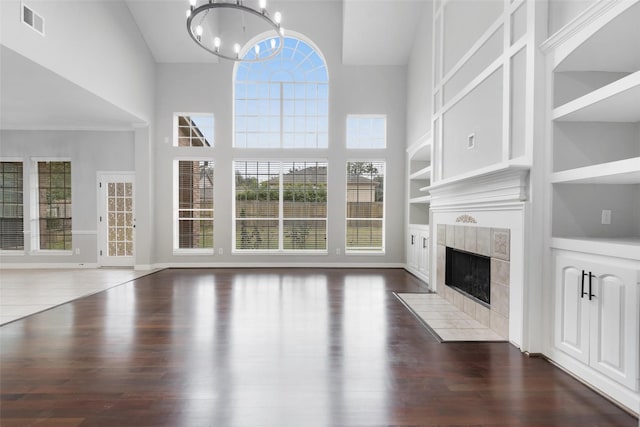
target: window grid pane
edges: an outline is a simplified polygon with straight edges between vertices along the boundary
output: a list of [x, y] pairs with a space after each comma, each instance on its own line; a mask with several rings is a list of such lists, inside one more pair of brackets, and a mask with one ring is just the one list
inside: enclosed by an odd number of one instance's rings
[[214, 144], [214, 119], [213, 115], [207, 114], [201, 114], [197, 115], [177, 115], [177, 146], [184, 147], [212, 147]]
[[[235, 135], [234, 146], [241, 148], [328, 148], [328, 76], [324, 61], [316, 51], [303, 41], [292, 38], [285, 38], [285, 44], [279, 56], [270, 61], [243, 63], [238, 65], [235, 83]], [[261, 52], [269, 52], [268, 39], [258, 43]], [[254, 50], [250, 49], [246, 55], [255, 56]]]
[[24, 240], [23, 201], [23, 166], [22, 162], [0, 162], [0, 250], [24, 250]]
[[384, 185], [385, 163], [365, 161], [363, 162], [347, 162], [347, 198], [346, 251], [384, 251]]
[[178, 161], [178, 249], [197, 249], [214, 247], [214, 167], [212, 161]]
[[67, 161], [38, 162], [38, 213], [40, 250], [72, 250], [72, 214], [71, 191], [71, 163]]
[[235, 161], [235, 186], [236, 250], [326, 250], [327, 219], [327, 162], [282, 162], [256, 161]]
[[386, 148], [386, 116], [347, 116], [347, 148], [352, 149], [382, 149]]

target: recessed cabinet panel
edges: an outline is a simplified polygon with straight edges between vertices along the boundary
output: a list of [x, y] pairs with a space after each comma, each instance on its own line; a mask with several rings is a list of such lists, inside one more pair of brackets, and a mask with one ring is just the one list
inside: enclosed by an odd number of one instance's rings
[[[627, 298], [632, 302], [637, 295], [634, 291], [633, 276], [628, 274], [626, 280], [629, 285], [625, 285], [624, 270], [616, 274], [601, 274], [594, 279], [597, 283], [592, 302], [593, 318], [593, 324], [591, 328], [591, 363], [594, 368], [606, 375], [615, 379], [631, 388], [635, 387], [637, 372], [637, 367], [638, 354], [632, 350], [637, 349], [638, 337], [638, 318], [633, 314], [634, 304], [627, 304]], [[632, 351], [624, 351], [628, 349]]]
[[581, 296], [581, 287], [582, 271], [571, 265], [571, 261], [563, 258], [558, 258], [557, 265], [556, 295], [558, 302], [556, 309], [556, 317], [558, 321], [556, 325], [556, 347], [587, 364], [589, 356], [588, 351], [588, 316], [583, 307]]

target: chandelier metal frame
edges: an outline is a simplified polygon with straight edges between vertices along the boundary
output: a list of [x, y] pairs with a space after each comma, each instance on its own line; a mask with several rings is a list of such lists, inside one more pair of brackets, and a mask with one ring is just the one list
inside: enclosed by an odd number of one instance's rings
[[[192, 0], [189, 10], [187, 10], [187, 19], [186, 24], [188, 32], [193, 41], [206, 51], [224, 59], [240, 62], [259, 62], [266, 61], [275, 57], [280, 53], [284, 45], [284, 30], [279, 22], [272, 19], [265, 8], [258, 10], [243, 4], [242, 0], [233, 0], [233, 2], [226, 2], [223, 0], [210, 0], [198, 6]], [[240, 49], [236, 48], [235, 57], [220, 50], [221, 39], [216, 37], [218, 44], [212, 48], [203, 43], [201, 35], [194, 32], [193, 23], [200, 15], [202, 19], [200, 23], [206, 18], [206, 14], [213, 9], [231, 9], [238, 10], [242, 13], [247, 13], [260, 18], [276, 31], [274, 35], [267, 38], [276, 39], [280, 39], [276, 47], [271, 49], [269, 55], [260, 56], [258, 52], [255, 54], [255, 58], [244, 58], [240, 56]], [[277, 11], [275, 15], [280, 15]]]

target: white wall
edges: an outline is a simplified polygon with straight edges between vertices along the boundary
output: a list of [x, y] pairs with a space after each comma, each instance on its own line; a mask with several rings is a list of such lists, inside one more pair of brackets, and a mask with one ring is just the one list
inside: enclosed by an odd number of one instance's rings
[[[209, 65], [163, 64], [158, 65], [155, 154], [156, 216], [156, 263], [168, 265], [193, 263], [198, 264], [310, 264], [317, 263], [375, 265], [404, 263], [404, 212], [406, 67], [386, 66], [345, 66], [341, 64], [341, 37], [329, 23], [341, 21], [342, 8], [339, 2], [305, 2], [303, 6], [287, 2], [286, 16], [300, 28], [305, 28], [305, 35], [317, 45], [327, 61], [330, 83], [329, 150], [256, 150], [232, 148], [232, 64], [226, 61]], [[233, 217], [232, 207], [233, 159], [284, 159], [327, 159], [329, 170], [328, 206], [329, 218], [328, 255], [231, 255], [233, 237], [231, 233]], [[172, 236], [167, 230], [173, 230], [172, 201], [173, 176], [171, 170], [174, 159], [186, 156], [211, 156], [215, 163], [215, 256], [174, 255]], [[359, 159], [386, 160], [386, 255], [344, 255], [346, 161]], [[172, 118], [174, 112], [212, 112], [215, 117], [215, 148], [172, 147]], [[387, 136], [388, 148], [384, 150], [345, 150], [346, 114], [359, 114], [375, 113], [387, 115]], [[342, 255], [335, 255], [338, 247]]]
[[[97, 171], [134, 171], [134, 133], [125, 131], [20, 131], [2, 130], [0, 134], [2, 145], [1, 158], [22, 159], [24, 167], [24, 181], [25, 253], [21, 256], [0, 256], [0, 264], [26, 263], [59, 263], [84, 264], [97, 262], [97, 189], [96, 185]], [[80, 254], [64, 255], [30, 254], [31, 223], [29, 219], [30, 211], [31, 159], [35, 158], [57, 158], [70, 159], [72, 179], [72, 207], [73, 249], [80, 248]]]
[[412, 48], [407, 68], [407, 132], [407, 147], [431, 130], [432, 98], [432, 48], [433, 40], [432, 15], [433, 9], [431, 3], [427, 3], [423, 9], [423, 12]]
[[124, 2], [117, 1], [28, 1], [28, 5], [45, 19], [45, 37], [39, 34], [21, 22], [20, 1], [4, 0], [0, 3], [1, 11], [0, 42], [15, 51], [137, 117], [143, 122], [148, 122], [153, 115], [154, 61]]

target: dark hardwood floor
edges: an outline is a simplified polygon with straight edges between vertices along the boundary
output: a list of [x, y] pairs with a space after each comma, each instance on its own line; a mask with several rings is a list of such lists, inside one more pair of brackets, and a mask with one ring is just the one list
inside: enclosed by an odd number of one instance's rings
[[169, 426], [173, 427], [222, 426], [566, 426], [638, 426], [637, 420], [542, 359], [525, 357], [517, 348], [505, 343], [438, 343], [391, 293], [421, 291], [418, 280], [402, 270], [282, 269], [179, 269], [163, 271], [0, 327], [0, 359], [0, 423], [3, 427], [26, 426]]

